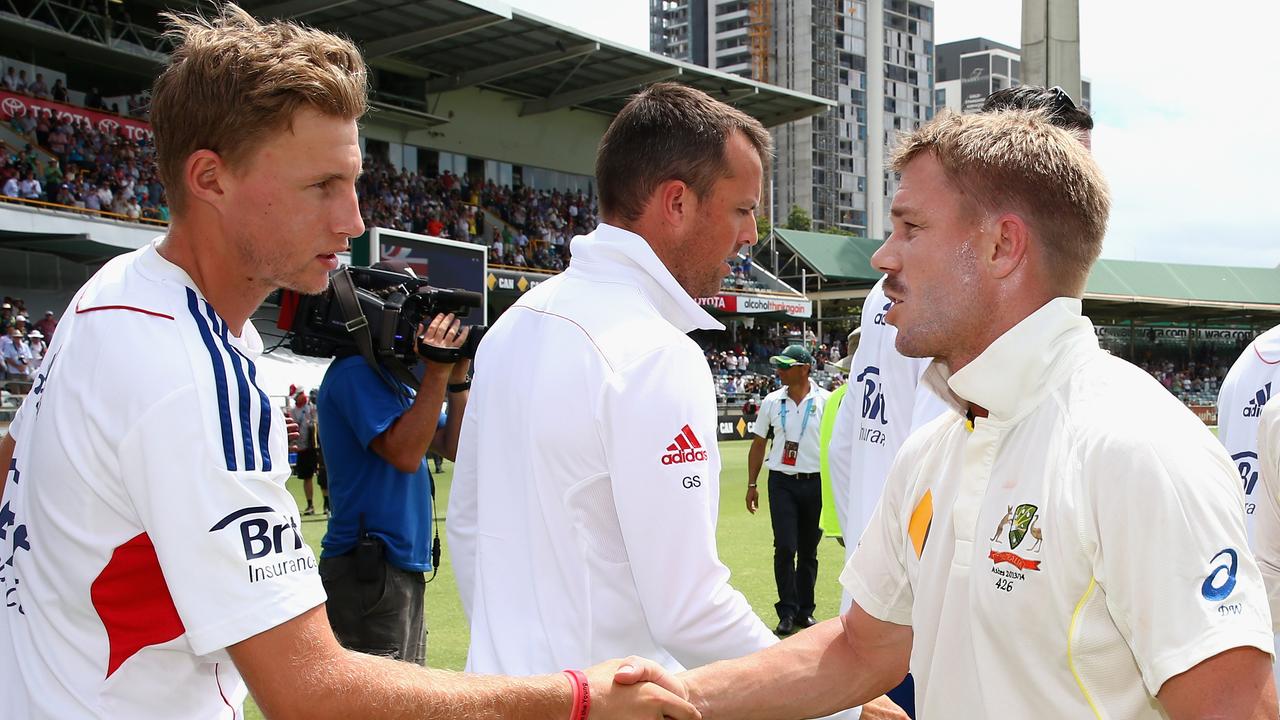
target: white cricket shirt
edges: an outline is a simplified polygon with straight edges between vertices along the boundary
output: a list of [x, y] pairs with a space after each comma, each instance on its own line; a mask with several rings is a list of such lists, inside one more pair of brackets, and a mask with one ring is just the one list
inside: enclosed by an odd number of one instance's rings
[[[1244, 492], [1244, 507], [1251, 546], [1260, 559], [1265, 546], [1257, 538], [1259, 522], [1257, 515], [1266, 507], [1266, 500], [1260, 489], [1260, 471], [1259, 420], [1274, 389], [1280, 392], [1280, 326], [1272, 328], [1253, 340], [1236, 361], [1224, 379], [1218, 396], [1218, 437], [1235, 463]], [[1272, 667], [1275, 678], [1280, 687], [1280, 663]], [[1280, 632], [1277, 632], [1274, 647], [1280, 648]]]
[[314, 557], [298, 531], [298, 510], [284, 483], [290, 474], [283, 417], [257, 385], [254, 361], [263, 346], [251, 323], [235, 338], [181, 269], [167, 261], [151, 245], [111, 260], [78, 292], [63, 318], [30, 395], [10, 428], [17, 445], [0, 509], [0, 585], [7, 603], [0, 610], [0, 717], [32, 719], [99, 718], [108, 719], [241, 718], [246, 688], [224, 648], [291, 619], [325, 600]]
[[716, 550], [720, 462], [716, 441], [716, 403], [711, 374], [700, 348], [685, 334], [695, 328], [723, 329], [680, 288], [641, 236], [603, 223], [594, 233], [573, 240], [573, 260], [568, 270], [525, 294], [493, 326], [478, 349], [474, 383], [463, 424], [447, 522], [451, 554], [472, 635], [467, 670], [522, 675], [580, 667], [636, 653], [674, 670], [745, 655], [777, 641], [733, 586]]
[[[790, 399], [786, 385], [764, 396], [751, 431], [760, 438], [766, 438], [772, 428], [773, 440], [766, 459], [766, 465], [770, 471], [776, 471], [791, 475], [802, 473], [815, 473], [820, 471], [820, 431], [821, 419], [830, 394], [810, 379], [808, 392], [799, 404]], [[798, 453], [795, 465], [785, 465], [782, 460], [785, 441], [798, 442]]]
[[1025, 319], [950, 378], [940, 363], [932, 364], [924, 380], [958, 409], [968, 400], [990, 411], [970, 429], [956, 414], [940, 417], [909, 438], [895, 462], [879, 508], [841, 579], [858, 604], [874, 617], [915, 629], [911, 663], [920, 720], [957, 717], [1162, 718], [1155, 695], [1166, 680], [1225, 650], [1246, 645], [1271, 652], [1271, 623], [1261, 576], [1246, 543], [1241, 492], [1230, 458], [1198, 419], [1145, 372], [1100, 350], [1091, 323], [1080, 315], [1080, 300], [1059, 297]]
[[[892, 304], [883, 293], [883, 277], [871, 290], [862, 307], [860, 342], [851, 361], [848, 394], [837, 412], [830, 448], [833, 493], [845, 542], [846, 563], [878, 504], [889, 470], [898, 451], [911, 433], [950, 408], [919, 380], [931, 362], [929, 358], [907, 358], [895, 348], [897, 329], [885, 322], [884, 316]], [[842, 597], [842, 611], [847, 610], [852, 601], [847, 592]]]
[[1250, 535], [1254, 532], [1254, 516], [1258, 498], [1255, 492], [1258, 486], [1258, 421], [1273, 391], [1273, 387], [1280, 393], [1280, 325], [1267, 331], [1253, 340], [1236, 361], [1224, 379], [1218, 396], [1218, 437], [1235, 462], [1245, 494], [1245, 508]]
[[1280, 633], [1280, 403], [1273, 403], [1264, 410], [1258, 424], [1258, 456], [1256, 464], [1260, 482], [1257, 494], [1257, 509], [1254, 515], [1255, 529], [1253, 540], [1256, 557], [1266, 585], [1272, 616], [1274, 630]]

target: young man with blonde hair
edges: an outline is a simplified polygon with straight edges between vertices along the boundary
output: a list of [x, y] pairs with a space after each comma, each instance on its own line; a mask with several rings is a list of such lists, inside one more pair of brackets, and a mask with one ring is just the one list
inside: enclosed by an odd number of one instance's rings
[[[513, 679], [475, 677], [424, 669], [342, 649], [329, 628], [314, 556], [301, 538], [297, 506], [284, 485], [289, 473], [284, 420], [257, 383], [255, 361], [263, 346], [248, 317], [277, 286], [314, 294], [323, 290], [349, 238], [363, 233], [354, 187], [361, 163], [356, 122], [366, 109], [366, 68], [353, 44], [331, 35], [284, 22], [260, 23], [232, 5], [214, 19], [169, 16], [177, 49], [155, 85], [151, 109], [161, 173], [173, 205], [173, 223], [157, 243], [112, 260], [77, 293], [25, 403], [0, 446], [0, 467], [7, 468], [0, 494], [0, 715], [17, 719], [237, 717], [250, 690], [267, 718], [542, 718], [582, 712], [587, 697], [594, 718], [697, 717], [687, 704], [653, 683], [634, 688], [610, 684], [617, 660], [576, 674]], [[435, 321], [421, 342], [455, 348], [461, 336]], [[651, 663], [629, 663], [672, 685]]]
[[911, 665], [920, 718], [1245, 718], [1274, 720], [1278, 712], [1270, 671], [1271, 623], [1260, 575], [1246, 544], [1239, 487], [1232, 463], [1201, 422], [1142, 371], [1102, 351], [1079, 302], [1088, 271], [1100, 251], [1109, 209], [1108, 191], [1097, 167], [1079, 140], [1035, 112], [1011, 111], [976, 115], [943, 114], [905, 139], [893, 162], [903, 180], [892, 204], [893, 233], [872, 259], [887, 276], [888, 322], [898, 327], [897, 348], [906, 355], [935, 357], [923, 380], [956, 410], [929, 423], [906, 442], [893, 465], [878, 509], [840, 579], [855, 600], [848, 612], [756, 655], [695, 670], [684, 679], [705, 718], [803, 718], [854, 705], [896, 684]]

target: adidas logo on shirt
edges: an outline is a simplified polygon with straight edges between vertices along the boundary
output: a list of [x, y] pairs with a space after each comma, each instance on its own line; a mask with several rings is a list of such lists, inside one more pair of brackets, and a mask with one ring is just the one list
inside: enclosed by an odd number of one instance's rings
[[692, 462], [705, 461], [709, 457], [687, 423], [667, 448], [667, 453], [662, 456], [662, 465], [672, 465]]
[[1270, 398], [1271, 392], [1271, 383], [1267, 382], [1262, 388], [1258, 390], [1253, 398], [1248, 402], [1243, 410], [1243, 416], [1253, 418], [1260, 417], [1264, 407]]

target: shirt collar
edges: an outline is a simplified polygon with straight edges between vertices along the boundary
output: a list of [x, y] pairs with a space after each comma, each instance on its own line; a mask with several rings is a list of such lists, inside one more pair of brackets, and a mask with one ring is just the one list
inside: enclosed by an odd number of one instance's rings
[[684, 291], [644, 238], [627, 230], [602, 223], [593, 232], [575, 239], [571, 245], [572, 258], [569, 270], [584, 270], [596, 275], [620, 278], [634, 283], [663, 317], [685, 333], [695, 329], [724, 330], [725, 326], [716, 320]]
[[[171, 283], [194, 290], [198, 297], [207, 303], [207, 299], [201, 290], [184, 269], [165, 258], [158, 250], [158, 245], [163, 241], [165, 236], [159, 236], [143, 250], [137, 261], [137, 265], [143, 275], [152, 279]], [[265, 347], [251, 319], [245, 323], [239, 334], [230, 333], [231, 342], [239, 344], [245, 349], [260, 354]]]
[[1078, 298], [1060, 297], [1050, 301], [999, 337], [976, 358], [960, 370], [951, 374], [940, 361], [933, 361], [923, 379], [933, 391], [964, 414], [969, 402], [986, 409], [993, 420], [1014, 421], [1031, 410], [1080, 364], [1084, 351], [1099, 348], [1091, 320], [1082, 316], [1082, 303]]

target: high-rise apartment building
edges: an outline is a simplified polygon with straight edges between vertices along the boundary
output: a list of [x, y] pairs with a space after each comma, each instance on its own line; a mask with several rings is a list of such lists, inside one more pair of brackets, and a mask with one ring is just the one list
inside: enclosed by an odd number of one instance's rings
[[[936, 52], [937, 72], [935, 92], [935, 106], [939, 109], [945, 108], [958, 112], [974, 112], [980, 109], [989, 94], [1005, 88], [1022, 84], [1021, 76], [1021, 55], [1019, 49], [984, 38], [973, 38], [938, 45]], [[1082, 79], [1082, 98], [1072, 98], [1091, 110], [1091, 83]]]
[[[651, 0], [651, 50], [668, 56], [835, 100], [839, 105], [822, 114], [775, 128], [774, 214], [780, 224], [794, 205], [809, 212], [815, 230], [841, 229], [860, 235], [883, 233], [888, 224], [885, 212], [897, 182], [879, 161], [897, 131], [909, 131], [934, 116], [933, 0]], [[882, 221], [873, 223], [872, 209], [878, 209]], [[867, 75], [879, 72], [882, 83]]]

